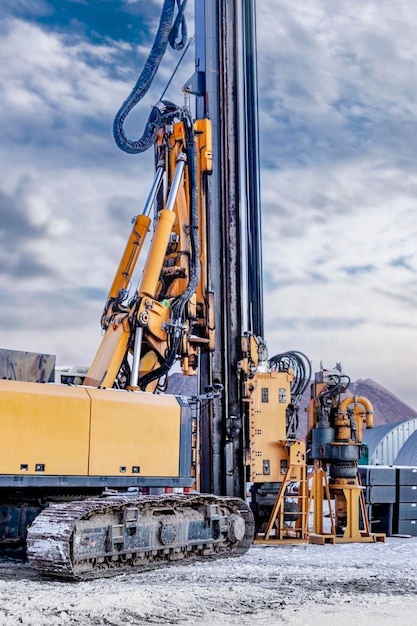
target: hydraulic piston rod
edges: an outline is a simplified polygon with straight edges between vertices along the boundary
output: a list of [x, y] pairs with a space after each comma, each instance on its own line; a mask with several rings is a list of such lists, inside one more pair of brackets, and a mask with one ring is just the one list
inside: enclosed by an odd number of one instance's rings
[[137, 215], [133, 220], [132, 230], [110, 290], [108, 296], [108, 300], [115, 299], [121, 290], [126, 290], [128, 286], [145, 239], [151, 223], [149, 216], [152, 207], [160, 187], [164, 171], [164, 165], [160, 164], [157, 168], [154, 180], [146, 202], [141, 214]]
[[155, 297], [158, 284], [159, 278], [167, 248], [176, 216], [173, 210], [179, 187], [185, 166], [186, 162], [186, 158], [184, 154], [180, 154], [177, 159], [177, 165], [169, 195], [166, 203], [166, 207], [160, 211], [157, 225], [138, 291], [142, 295], [147, 295], [151, 297]]
[[130, 381], [131, 386], [135, 387], [137, 384], [139, 372], [140, 361], [141, 347], [142, 343], [143, 329], [142, 327], [138, 326], [135, 333], [134, 350]]

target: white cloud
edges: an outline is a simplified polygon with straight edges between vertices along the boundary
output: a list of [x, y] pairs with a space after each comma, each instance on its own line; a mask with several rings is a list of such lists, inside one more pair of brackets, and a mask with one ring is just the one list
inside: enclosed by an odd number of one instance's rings
[[[417, 303], [417, 280], [412, 270], [417, 261], [415, 251], [416, 175], [399, 167], [388, 167], [364, 158], [359, 161], [289, 169], [276, 172], [264, 172], [264, 187], [269, 191], [264, 201], [264, 268], [266, 276], [265, 302], [267, 335], [274, 352], [295, 347], [307, 353], [318, 364], [323, 359], [329, 368], [340, 359], [352, 377], [370, 377], [385, 385], [410, 402], [415, 403], [413, 376], [413, 365], [415, 358], [414, 342], [417, 335], [417, 324], [414, 320]], [[401, 364], [401, 374], [392, 374], [392, 363]], [[275, 216], [273, 189], [278, 205], [284, 209]], [[407, 267], [395, 260], [407, 256]]]
[[[258, 3], [261, 148], [263, 162], [262, 179], [266, 328], [272, 352], [295, 347], [308, 353], [317, 366], [322, 358], [330, 368], [339, 359], [354, 377], [372, 377], [417, 406], [413, 369], [417, 325], [413, 320], [417, 304], [417, 283], [412, 269], [417, 265], [415, 249], [417, 180], [415, 172], [415, 149], [417, 84], [414, 79], [417, 68], [417, 53], [414, 43], [417, 20], [414, 2], [332, 2], [324, 0], [289, 5], [287, 1]], [[405, 256], [409, 267], [395, 261]], [[393, 374], [393, 361], [402, 372]]]
[[[56, 353], [60, 362], [89, 362], [100, 339], [99, 319], [106, 295], [130, 229], [130, 218], [139, 211], [151, 183], [153, 157], [141, 161], [139, 177], [138, 161], [120, 153], [114, 145], [111, 130], [114, 113], [128, 93], [127, 83], [110, 78], [113, 48], [104, 46], [94, 46], [75, 38], [69, 45], [64, 37], [20, 20], [9, 20], [0, 54], [0, 113], [7, 124], [3, 125], [3, 140], [0, 147], [4, 216], [0, 234], [3, 241], [1, 283], [3, 295], [1, 310], [2, 321], [11, 318], [0, 333], [1, 347]], [[89, 299], [80, 287], [102, 290], [102, 303]], [[22, 302], [30, 300], [30, 308], [22, 307]]]
[[[417, 63], [414, 42], [417, 19], [414, 3], [330, 2], [318, 0], [309, 3], [265, 2], [258, 5], [260, 85], [261, 107], [267, 118], [263, 143], [264, 154], [279, 165], [290, 159], [305, 164], [306, 160], [326, 161], [326, 157], [338, 158], [355, 157], [365, 150], [381, 150], [384, 145], [386, 158], [392, 159], [392, 147], [398, 148], [409, 135], [408, 123], [415, 125], [415, 103], [417, 95], [417, 83], [410, 78], [416, 73]], [[273, 147], [270, 138], [275, 124], [277, 135]]]
[[65, 37], [19, 19], [11, 19], [6, 22], [7, 27], [0, 54], [0, 116], [9, 123], [2, 128], [8, 141], [44, 142], [44, 158], [48, 158], [55, 144], [59, 144], [64, 159], [66, 150], [78, 150], [81, 157], [84, 146], [89, 142], [102, 142], [103, 138], [98, 135], [92, 138], [96, 129], [89, 133], [89, 124], [109, 127], [108, 136], [104, 135], [104, 140], [109, 141], [113, 116], [118, 106], [126, 96], [126, 83], [110, 77], [109, 71], [121, 46], [98, 46], [87, 43], [74, 36], [69, 44]]
[[[417, 18], [414, 2], [312, 0], [307, 3], [289, 3], [285, 0], [257, 2], [258, 25], [264, 253], [266, 335], [271, 353], [297, 348], [307, 353], [317, 368], [321, 359], [330, 367], [340, 360], [351, 377], [371, 377], [417, 406], [413, 368], [416, 342], [417, 262], [415, 249], [417, 180], [415, 165], [417, 51], [415, 45]], [[62, 34], [14, 18], [3, 24], [3, 44], [0, 50], [0, 114], [3, 118], [0, 157], [2, 168], [0, 208], [8, 218], [0, 252], [2, 292], [0, 346], [56, 353], [60, 362], [88, 364], [100, 340], [99, 316], [130, 227], [130, 218], [140, 210], [152, 180], [152, 154], [132, 158], [116, 150], [112, 137], [112, 119], [133, 85], [148, 50], [141, 43], [135, 48], [121, 41], [98, 46], [83, 40], [78, 33]], [[178, 57], [169, 53], [157, 81], [127, 126], [129, 135], [140, 135], [150, 105], [158, 98]], [[176, 82], [178, 86], [193, 73], [191, 52]], [[168, 96], [182, 101], [181, 91], [172, 87]], [[123, 66], [117, 62], [131, 52], [132, 61]]]

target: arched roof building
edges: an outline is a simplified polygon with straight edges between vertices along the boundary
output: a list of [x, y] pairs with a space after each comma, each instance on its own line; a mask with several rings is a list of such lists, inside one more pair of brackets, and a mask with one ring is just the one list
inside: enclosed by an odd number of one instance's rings
[[398, 466], [417, 466], [417, 428], [408, 438], [403, 445], [395, 459], [394, 464]]
[[[364, 430], [363, 437], [363, 442], [368, 446], [369, 454], [369, 464], [374, 465], [417, 465], [417, 418], [391, 423]], [[404, 458], [415, 459], [409, 461], [399, 460], [403, 447], [404, 449]]]

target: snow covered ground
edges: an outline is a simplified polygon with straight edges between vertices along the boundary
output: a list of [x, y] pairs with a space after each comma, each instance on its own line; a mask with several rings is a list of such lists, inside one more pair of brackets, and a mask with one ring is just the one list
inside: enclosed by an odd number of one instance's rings
[[0, 624], [51, 625], [55, 624], [104, 625], [138, 624], [224, 625], [269, 624], [337, 626], [408, 626], [417, 622], [417, 538], [391, 538], [383, 543], [365, 544], [253, 546], [244, 557], [172, 567], [130, 576], [124, 575], [112, 578], [80, 583], [66, 583], [42, 579], [26, 564], [0, 559]]

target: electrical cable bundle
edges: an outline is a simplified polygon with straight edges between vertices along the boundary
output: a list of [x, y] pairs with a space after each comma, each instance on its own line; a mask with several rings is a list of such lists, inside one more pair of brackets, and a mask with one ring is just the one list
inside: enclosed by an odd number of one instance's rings
[[286, 435], [288, 439], [297, 439], [299, 403], [303, 393], [310, 382], [311, 376], [311, 364], [308, 358], [302, 353], [298, 351], [288, 351], [275, 355], [269, 359], [269, 367], [271, 371], [286, 372], [292, 369], [294, 377], [290, 385], [291, 400], [286, 409]]
[[285, 372], [292, 368], [294, 375], [294, 379], [291, 383], [290, 390], [292, 403], [298, 402], [311, 380], [311, 364], [306, 355], [298, 351], [288, 351], [275, 355], [269, 359], [269, 368], [273, 371], [281, 371]]

